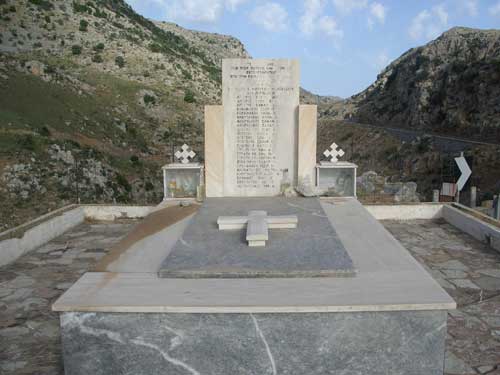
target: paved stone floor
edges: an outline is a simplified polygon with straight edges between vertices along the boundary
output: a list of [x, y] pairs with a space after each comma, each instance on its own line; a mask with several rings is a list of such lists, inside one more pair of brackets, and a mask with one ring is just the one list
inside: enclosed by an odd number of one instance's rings
[[77, 227], [42, 247], [20, 258], [13, 264], [0, 268], [0, 375], [14, 374], [18, 375], [33, 374], [42, 375], [63, 374], [58, 315], [49, 309], [53, 302], [104, 255], [111, 246], [129, 231], [135, 222], [127, 221], [113, 224], [83, 224]]
[[[38, 374], [63, 374], [58, 324], [58, 316], [50, 311], [50, 305], [88, 269], [105, 254], [106, 250], [130, 230], [134, 221], [110, 224], [84, 224], [33, 252], [26, 255], [11, 265], [0, 268], [0, 374]], [[446, 368], [446, 375], [500, 374], [500, 254], [485, 247], [480, 243], [443, 222], [416, 221], [406, 222], [387, 221], [383, 223], [458, 302], [459, 309], [449, 314]]]
[[492, 374], [500, 375], [500, 253], [496, 252], [444, 222], [417, 221], [405, 222], [385, 221], [384, 225], [412, 254], [433, 276], [457, 302], [459, 308], [448, 315], [448, 328], [446, 362], [446, 374], [452, 375]]

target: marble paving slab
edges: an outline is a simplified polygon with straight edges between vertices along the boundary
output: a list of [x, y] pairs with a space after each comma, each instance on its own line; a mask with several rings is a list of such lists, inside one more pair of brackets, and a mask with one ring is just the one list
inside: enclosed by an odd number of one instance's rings
[[[246, 278], [269, 277], [350, 277], [356, 274], [353, 263], [317, 198], [295, 198], [289, 199], [278, 197], [271, 198], [212, 198], [205, 202], [163, 263], [158, 276], [165, 278]], [[249, 247], [246, 238], [246, 228], [241, 230], [220, 231], [217, 226], [217, 219], [221, 216], [246, 216], [251, 210], [266, 210], [269, 216], [294, 215], [298, 217], [297, 229], [269, 229], [269, 239], [264, 247]]]

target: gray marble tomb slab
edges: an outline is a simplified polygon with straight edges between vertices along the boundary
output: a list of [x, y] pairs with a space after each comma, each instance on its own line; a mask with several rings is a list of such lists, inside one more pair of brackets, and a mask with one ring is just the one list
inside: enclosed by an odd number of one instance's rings
[[61, 324], [65, 373], [69, 375], [98, 375], [121, 374], [147, 375], [154, 374], [185, 375], [254, 375], [275, 374], [298, 375], [388, 375], [443, 375], [444, 346], [446, 331], [446, 311], [395, 312], [325, 313], [293, 314], [168, 314], [84, 313], [70, 312], [61, 314]]
[[[267, 277], [344, 277], [354, 276], [356, 272], [352, 261], [317, 198], [295, 198], [274, 197], [270, 198], [210, 198], [206, 200], [170, 253], [163, 262], [158, 275], [164, 278], [244, 278]], [[216, 220], [221, 216], [247, 216], [251, 210], [265, 210], [269, 216], [294, 215], [298, 216], [298, 227], [293, 229], [269, 229], [269, 239], [264, 247], [249, 247], [245, 237], [247, 229], [239, 230], [219, 231]]]

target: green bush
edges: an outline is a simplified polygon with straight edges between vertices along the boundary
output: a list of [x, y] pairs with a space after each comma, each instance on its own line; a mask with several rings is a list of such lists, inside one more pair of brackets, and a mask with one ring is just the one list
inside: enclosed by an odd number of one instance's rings
[[132, 188], [128, 181], [123, 175], [119, 174], [116, 175], [116, 180], [117, 184], [123, 188], [128, 192], [129, 192], [133, 189]]
[[23, 136], [18, 140], [18, 144], [22, 149], [30, 151], [35, 151], [36, 147], [36, 142], [33, 136], [31, 135], [26, 135], [24, 136]]
[[79, 30], [83, 32], [87, 32], [88, 30], [88, 25], [89, 25], [87, 21], [85, 20], [81, 20], [80, 23]]
[[103, 51], [105, 47], [104, 43], [100, 42], [102, 43], [99, 43], [93, 48], [95, 52]]
[[139, 161], [139, 157], [135, 155], [134, 155], [130, 157], [130, 161], [133, 163], [138, 163]]
[[72, 5], [75, 13], [86, 13], [91, 14], [92, 11], [91, 8], [86, 5], [80, 4], [74, 1]]
[[100, 54], [96, 54], [92, 56], [92, 62], [97, 63], [102, 63], [103, 61], [103, 59], [101, 55]]
[[152, 105], [156, 104], [156, 99], [155, 97], [148, 94], [145, 94], [143, 98], [145, 104], [148, 105]]
[[52, 134], [51, 133], [48, 127], [47, 126], [43, 126], [40, 130], [39, 133], [41, 136], [48, 137]]
[[496, 70], [499, 74], [500, 72], [500, 59], [496, 60], [495, 59], [492, 63], [494, 70]]
[[119, 68], [123, 68], [125, 65], [125, 59], [121, 56], [117, 56], [115, 59], [115, 63]]
[[54, 6], [53, 5], [50, 1], [46, 0], [29, 0], [29, 4], [30, 3], [39, 7], [43, 9], [44, 10], [49, 10], [53, 9]]
[[72, 49], [72, 54], [75, 55], [80, 55], [82, 52], [82, 47], [78, 45], [73, 45], [71, 49]]
[[55, 68], [53, 66], [49, 65], [47, 65], [44, 69], [44, 73], [47, 74], [52, 74], [56, 72]]
[[182, 69], [182, 74], [184, 78], [188, 80], [192, 80], [192, 76], [190, 72], [186, 70]]
[[107, 15], [106, 12], [102, 11], [99, 9], [95, 9], [94, 16], [100, 18], [107, 19]]
[[196, 100], [194, 94], [191, 90], [186, 90], [185, 92], [184, 101], [188, 103], [192, 103], [196, 102]]
[[161, 45], [160, 45], [156, 43], [152, 43], [149, 45], [149, 49], [154, 53], [158, 53], [162, 51], [162, 49]]

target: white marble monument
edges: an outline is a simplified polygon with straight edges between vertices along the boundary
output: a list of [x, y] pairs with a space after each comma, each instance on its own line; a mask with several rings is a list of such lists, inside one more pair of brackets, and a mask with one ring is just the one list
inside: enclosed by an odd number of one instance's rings
[[314, 176], [316, 145], [316, 106], [299, 106], [300, 82], [299, 62], [294, 60], [238, 59], [224, 59], [223, 64], [223, 106], [207, 106], [205, 113], [205, 126], [206, 192], [207, 197], [238, 197], [247, 196], [260, 197], [280, 195], [284, 186], [296, 186], [301, 175], [306, 175], [312, 180]]
[[[306, 374], [443, 375], [447, 310], [455, 308], [455, 303], [439, 285], [355, 198], [327, 199], [277, 196], [304, 181], [313, 181], [316, 164], [316, 106], [299, 106], [298, 62], [291, 60], [238, 60], [223, 61], [223, 106], [208, 106], [205, 111], [205, 157], [207, 198], [202, 205], [158, 207], [124, 239], [99, 266], [100, 272], [88, 272], [52, 306], [60, 312], [65, 375], [151, 374], [194, 375], [277, 374], [302, 375]], [[178, 155], [184, 160], [192, 155], [185, 147]], [[340, 152], [335, 146], [327, 155], [338, 158]], [[139, 260], [152, 259], [147, 267], [138, 265]]]

